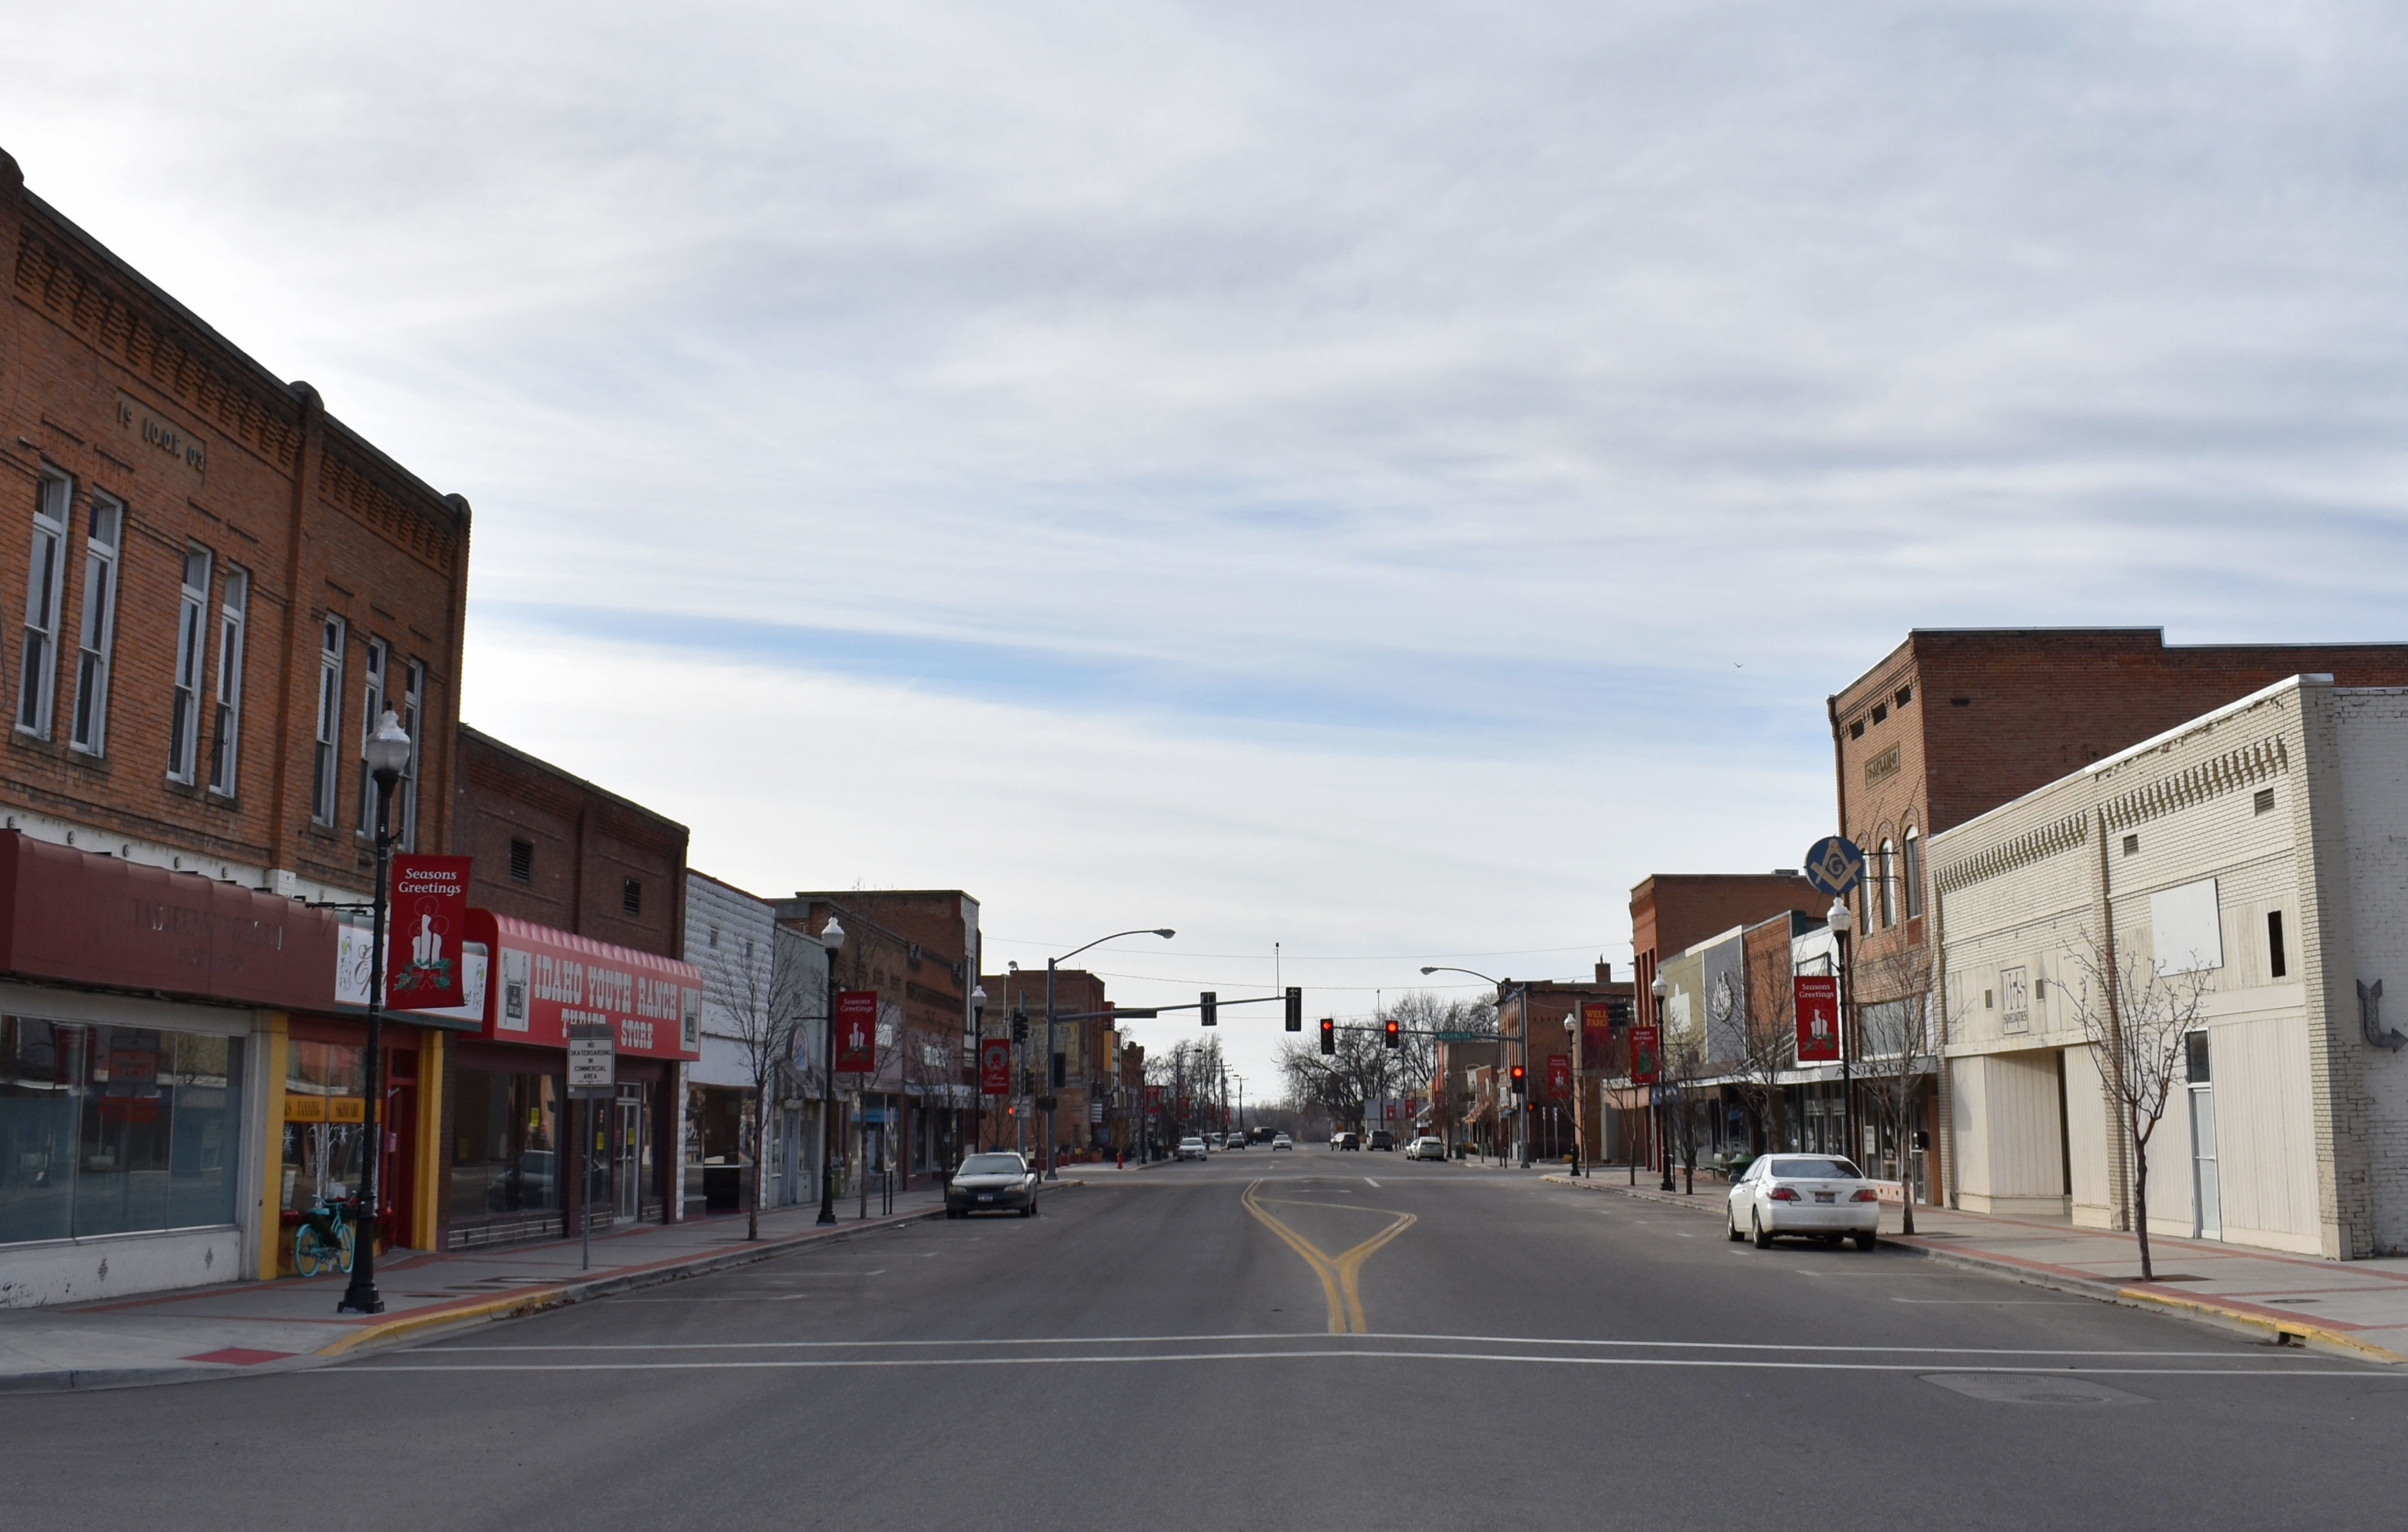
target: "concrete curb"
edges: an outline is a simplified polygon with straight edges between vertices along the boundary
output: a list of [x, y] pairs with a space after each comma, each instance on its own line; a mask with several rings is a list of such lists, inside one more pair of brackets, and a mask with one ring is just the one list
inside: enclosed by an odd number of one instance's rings
[[[593, 1279], [528, 1288], [459, 1307], [409, 1313], [352, 1329], [316, 1351], [248, 1367], [215, 1364], [179, 1366], [68, 1368], [0, 1376], [0, 1394], [82, 1391], [228, 1380], [321, 1368], [451, 1328], [520, 1317], [567, 1305], [751, 1265], [807, 1247], [838, 1242], [943, 1215], [942, 1203], [935, 1207], [824, 1229], [820, 1228]], [[1067, 1178], [1046, 1188], [1049, 1192], [1086, 1186], [1084, 1180]]]
[[[2408, 1364], [2408, 1357], [2339, 1330], [2301, 1319], [2239, 1309], [2181, 1295], [2161, 1293], [2104, 1279], [2086, 1278], [1998, 1257], [1927, 1242], [1928, 1236], [1884, 1236], [1881, 1245], [1935, 1261], [2011, 1278], [2024, 1283], [2128, 1307], [2148, 1309], [2284, 1343], [2314, 1346], [2387, 1365]], [[1543, 1180], [1572, 1188], [1616, 1193], [1633, 1200], [1707, 1212], [1720, 1212], [1720, 1202], [1676, 1201], [1653, 1188], [1635, 1189], [1616, 1184], [1593, 1184], [1560, 1175], [1548, 1175]]]

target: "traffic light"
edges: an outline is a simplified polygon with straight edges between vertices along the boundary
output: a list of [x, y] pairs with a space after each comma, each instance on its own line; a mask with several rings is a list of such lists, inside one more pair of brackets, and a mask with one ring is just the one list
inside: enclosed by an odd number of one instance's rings
[[1400, 1038], [1399, 1024], [1392, 1017], [1383, 1022], [1383, 1041], [1386, 1048], [1393, 1050], [1400, 1048]]
[[1200, 1020], [1203, 1026], [1217, 1026], [1217, 992], [1200, 992]]
[[1287, 987], [1284, 993], [1285, 1030], [1292, 1032], [1300, 1032], [1302, 1022], [1302, 991], [1300, 987]]
[[1334, 1056], [1336, 1052], [1334, 1018], [1323, 1018], [1320, 1023], [1320, 1052], [1325, 1056]]
[[1519, 1097], [1526, 1095], [1526, 1083], [1525, 1066], [1516, 1064], [1511, 1067], [1510, 1078], [1512, 1094]]
[[[1051, 1085], [1057, 1090], [1064, 1087], [1067, 1082], [1067, 1053], [1055, 1052], [1051, 1055]], [[1519, 1067], [1516, 1067], [1516, 1080], [1519, 1081]]]
[[1029, 1023], [1025, 1009], [1015, 1009], [1011, 1014], [1010, 1023], [1010, 1038], [1016, 1043], [1024, 1043], [1027, 1040], [1029, 1033]]

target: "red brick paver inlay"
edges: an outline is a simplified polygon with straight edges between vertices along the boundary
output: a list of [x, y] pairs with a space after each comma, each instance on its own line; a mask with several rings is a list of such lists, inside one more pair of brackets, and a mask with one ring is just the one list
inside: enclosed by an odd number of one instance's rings
[[236, 1347], [229, 1347], [208, 1353], [186, 1356], [182, 1360], [236, 1366], [251, 1366], [296, 1354], [289, 1352]]

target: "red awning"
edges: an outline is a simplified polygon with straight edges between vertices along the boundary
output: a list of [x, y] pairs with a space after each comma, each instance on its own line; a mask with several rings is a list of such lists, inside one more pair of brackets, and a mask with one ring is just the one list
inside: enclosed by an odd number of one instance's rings
[[467, 914], [467, 939], [485, 943], [490, 962], [482, 1035], [494, 1040], [565, 1049], [568, 1023], [605, 1021], [613, 1024], [619, 1053], [686, 1060], [697, 1059], [703, 976], [694, 966], [472, 908]]
[[337, 923], [331, 912], [250, 888], [36, 840], [19, 831], [0, 832], [0, 971], [28, 978], [283, 1009], [326, 1010], [333, 1003]]

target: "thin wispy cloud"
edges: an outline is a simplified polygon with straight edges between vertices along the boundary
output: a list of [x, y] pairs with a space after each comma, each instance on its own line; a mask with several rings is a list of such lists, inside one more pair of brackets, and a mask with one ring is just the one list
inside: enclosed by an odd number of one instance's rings
[[[0, 127], [36, 190], [433, 482], [476, 502], [470, 716], [695, 823], [698, 864], [769, 889], [854, 881], [972, 884], [998, 931], [1068, 937], [1142, 920], [1221, 930], [1209, 950], [1513, 950], [1627, 938], [1622, 892], [1648, 869], [1787, 864], [1829, 815], [1824, 698], [1916, 624], [2162, 623], [2176, 641], [2395, 637], [2407, 557], [2408, 325], [2396, 272], [2408, 238], [2408, 23], [2378, 6], [1338, 6], [420, 7], [382, 11], [115, 3], [25, 13]], [[707, 719], [629, 744], [580, 709], [658, 716], [666, 693], [720, 695], [781, 769], [741, 793]]]

